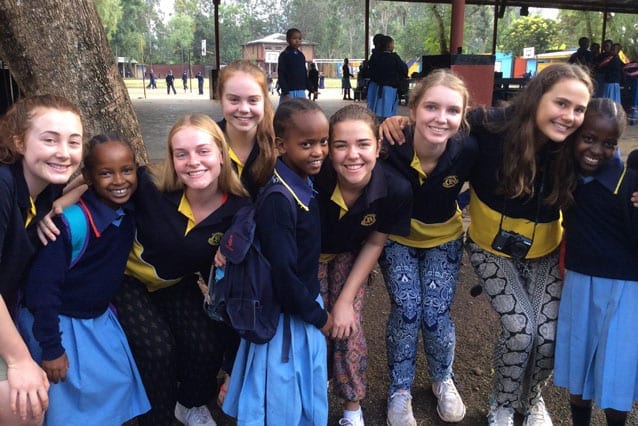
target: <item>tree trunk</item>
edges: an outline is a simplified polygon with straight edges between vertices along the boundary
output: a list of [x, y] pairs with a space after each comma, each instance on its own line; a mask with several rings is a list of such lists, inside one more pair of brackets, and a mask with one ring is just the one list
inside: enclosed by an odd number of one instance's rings
[[448, 47], [449, 45], [447, 41], [444, 22], [443, 17], [436, 5], [431, 5], [432, 14], [435, 19], [437, 30], [439, 45], [440, 53], [443, 54], [450, 53]]
[[49, 93], [63, 96], [78, 105], [82, 113], [84, 133], [87, 138], [99, 133], [116, 131], [127, 137], [133, 143], [140, 163], [146, 163], [147, 157], [136, 116], [124, 83], [117, 71], [117, 65], [95, 7], [93, 0], [0, 0], [0, 57], [8, 66], [21, 91], [27, 95]]

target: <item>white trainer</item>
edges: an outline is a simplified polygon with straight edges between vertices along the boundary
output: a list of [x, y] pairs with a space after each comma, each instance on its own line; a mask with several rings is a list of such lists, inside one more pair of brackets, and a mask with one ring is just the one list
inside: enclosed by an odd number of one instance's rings
[[338, 425], [341, 426], [365, 426], [364, 420], [361, 411], [358, 417], [352, 418], [348, 417], [344, 417], [340, 419]]
[[543, 398], [541, 396], [536, 404], [532, 405], [524, 419], [523, 426], [554, 426], [545, 405]]
[[216, 426], [216, 423], [213, 419], [209, 409], [205, 406], [187, 408], [178, 402], [177, 401], [175, 408], [175, 418], [187, 426]]
[[440, 418], [445, 422], [455, 423], [462, 421], [466, 413], [466, 408], [451, 377], [444, 381], [440, 382], [434, 382], [432, 385], [432, 389], [434, 394], [438, 400], [437, 407], [437, 412]]
[[387, 411], [387, 426], [416, 426], [417, 424], [413, 414], [411, 401], [412, 397], [409, 391], [405, 390], [399, 390], [392, 395], [388, 404]]
[[514, 409], [510, 407], [499, 406], [495, 403], [490, 406], [490, 408], [487, 417], [488, 422], [488, 426], [514, 426]]

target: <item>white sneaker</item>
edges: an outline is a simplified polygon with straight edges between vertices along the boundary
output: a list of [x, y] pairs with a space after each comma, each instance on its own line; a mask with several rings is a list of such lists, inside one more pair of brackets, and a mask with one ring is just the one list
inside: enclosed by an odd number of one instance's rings
[[216, 423], [213, 419], [209, 409], [205, 406], [186, 408], [177, 401], [175, 408], [175, 418], [187, 426], [216, 426]]
[[545, 405], [543, 398], [541, 396], [536, 404], [532, 405], [524, 419], [523, 426], [552, 426], [553, 424]]
[[510, 407], [499, 406], [494, 403], [490, 407], [487, 417], [488, 421], [488, 426], [514, 426], [514, 409]]
[[416, 426], [416, 421], [413, 414], [411, 401], [412, 397], [409, 391], [405, 390], [401, 390], [394, 393], [390, 398], [387, 409], [387, 426]]
[[437, 407], [437, 412], [442, 421], [451, 423], [460, 422], [464, 417], [466, 412], [466, 408], [451, 377], [444, 381], [440, 382], [434, 382], [432, 385], [432, 389], [434, 394], [438, 400]]
[[338, 425], [341, 426], [365, 426], [364, 420], [362, 414], [361, 410], [359, 416], [358, 416], [354, 418], [350, 418], [344, 417], [339, 420]]

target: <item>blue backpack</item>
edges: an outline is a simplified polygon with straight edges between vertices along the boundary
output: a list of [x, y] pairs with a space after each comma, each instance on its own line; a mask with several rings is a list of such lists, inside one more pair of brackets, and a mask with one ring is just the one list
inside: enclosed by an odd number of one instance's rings
[[[261, 344], [269, 342], [276, 332], [282, 305], [275, 299], [270, 264], [261, 251], [259, 241], [255, 237], [255, 213], [269, 194], [276, 192], [283, 194], [290, 203], [296, 221], [297, 207], [292, 195], [282, 184], [270, 184], [260, 191], [253, 205], [243, 207], [235, 214], [231, 227], [225, 232], [220, 244], [220, 251], [226, 258], [226, 264], [222, 272], [219, 268], [211, 272], [208, 284], [208, 293], [210, 300], [206, 308], [208, 314], [211, 318], [227, 322], [244, 339], [257, 344]], [[284, 338], [283, 359], [287, 359], [289, 339]], [[285, 330], [289, 336], [289, 318], [285, 314], [284, 319]]]

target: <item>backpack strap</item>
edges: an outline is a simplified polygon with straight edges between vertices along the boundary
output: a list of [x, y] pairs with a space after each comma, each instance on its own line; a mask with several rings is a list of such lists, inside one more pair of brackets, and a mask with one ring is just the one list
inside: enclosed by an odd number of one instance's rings
[[[293, 221], [297, 223], [297, 202], [288, 188], [281, 184], [275, 183], [276, 184], [271, 184], [263, 188], [258, 195], [255, 202], [255, 210], [258, 211], [269, 194], [274, 193], [281, 193], [289, 201], [293, 215]], [[291, 340], [290, 315], [284, 312], [283, 337], [281, 357], [281, 361], [285, 363], [289, 362], [289, 357], [291, 346]]]
[[71, 260], [69, 268], [74, 267], [87, 249], [89, 238], [89, 227], [99, 236], [96, 229], [89, 211], [87, 207], [81, 199], [80, 202], [66, 208], [62, 214], [62, 218], [66, 225], [70, 240], [72, 249], [71, 254]]

